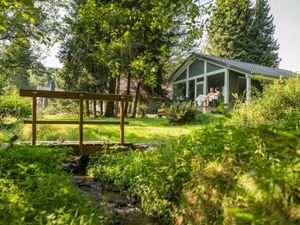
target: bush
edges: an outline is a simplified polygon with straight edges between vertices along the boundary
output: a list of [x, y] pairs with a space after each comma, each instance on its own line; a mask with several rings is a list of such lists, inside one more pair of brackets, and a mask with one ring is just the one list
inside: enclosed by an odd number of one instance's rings
[[[140, 199], [141, 206], [146, 214], [160, 219], [165, 224], [172, 224], [174, 212], [176, 210], [176, 206], [180, 199], [183, 186], [189, 179], [191, 167], [190, 160], [196, 152], [191, 150], [188, 137], [183, 137], [181, 141], [169, 146], [159, 148], [154, 151], [139, 152], [135, 151], [122, 152], [122, 153], [92, 156], [88, 170], [89, 174], [97, 179], [111, 183], [116, 186], [123, 189], [128, 190], [131, 197]], [[182, 146], [177, 145], [180, 143]]]
[[186, 183], [177, 215], [177, 224], [278, 224], [298, 224], [300, 220], [300, 204], [298, 188], [300, 184], [299, 167], [300, 163], [299, 154], [300, 141], [297, 137], [290, 134], [274, 132], [264, 127], [255, 129], [249, 128], [234, 127], [226, 125], [210, 125], [194, 134], [191, 140], [195, 146], [201, 149], [198, 155], [192, 159], [191, 179]]
[[286, 80], [280, 80], [274, 81], [274, 83], [265, 88], [261, 98], [257, 98], [252, 100], [250, 104], [242, 104], [238, 105], [237, 109], [233, 113], [232, 122], [239, 125], [246, 126], [254, 127], [258, 127], [262, 125], [269, 125], [280, 129], [292, 131], [296, 129], [299, 130], [300, 124], [300, 76], [296, 76]]
[[70, 175], [63, 171], [62, 163], [68, 161], [73, 158], [70, 150], [56, 148], [36, 147], [25, 146], [11, 148], [5, 151], [0, 149], [0, 187], [1, 191], [0, 198], [0, 224], [53, 224], [62, 225], [66, 224], [83, 225], [105, 224], [104, 214], [103, 210], [94, 206], [89, 198], [85, 196], [76, 188]]
[[0, 96], [0, 117], [12, 116], [15, 117], [19, 118], [20, 117], [26, 117], [31, 114], [31, 105], [29, 100], [19, 97], [17, 93], [14, 93], [10, 95], [4, 95]]
[[79, 113], [79, 105], [78, 101], [76, 101], [68, 99], [49, 99], [47, 108], [43, 108], [43, 109], [41, 113], [44, 115], [54, 115], [61, 114], [76, 115], [76, 117]]
[[150, 109], [151, 108], [147, 105], [143, 104], [139, 104], [137, 108], [137, 112], [140, 116], [142, 118], [147, 118], [146, 113], [148, 113]]
[[166, 116], [168, 120], [171, 124], [182, 124], [190, 122], [195, 120], [196, 116], [199, 111], [196, 105], [195, 105], [191, 102], [175, 102], [177, 103], [173, 103], [170, 107], [166, 108]]

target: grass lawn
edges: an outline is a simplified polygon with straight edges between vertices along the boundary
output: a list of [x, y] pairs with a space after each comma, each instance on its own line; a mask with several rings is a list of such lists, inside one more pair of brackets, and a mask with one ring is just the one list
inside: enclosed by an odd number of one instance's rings
[[[146, 119], [138, 119], [126, 118], [130, 125], [125, 125], [125, 142], [146, 143], [163, 143], [167, 142], [171, 139], [176, 138], [184, 134], [187, 134], [203, 125], [203, 121], [197, 121], [193, 123], [182, 125], [170, 125], [165, 117], [158, 119], [150, 116]], [[37, 125], [37, 137], [38, 141], [55, 141], [78, 140], [79, 130], [77, 125]], [[120, 129], [119, 125], [84, 125], [84, 141], [119, 141], [119, 135]], [[4, 131], [0, 132], [0, 141], [5, 140], [14, 133], [18, 134], [21, 141], [31, 141], [31, 125], [23, 125], [19, 124], [15, 129], [11, 129], [11, 131], [5, 133]], [[70, 117], [58, 116], [52, 116], [48, 115], [40, 118], [41, 119], [53, 120], [60, 119], [71, 119]], [[213, 121], [220, 116], [212, 115], [207, 117], [205, 123]], [[119, 119], [117, 118], [100, 118], [96, 120], [109, 121], [114, 121]], [[10, 132], [10, 135], [6, 134]]]

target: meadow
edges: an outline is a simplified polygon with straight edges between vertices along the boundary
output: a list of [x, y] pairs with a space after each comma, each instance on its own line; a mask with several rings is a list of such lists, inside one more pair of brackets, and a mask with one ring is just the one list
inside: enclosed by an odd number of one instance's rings
[[[170, 125], [165, 117], [158, 119], [153, 116], [155, 115], [147, 115], [150, 117], [145, 119], [135, 118], [128, 118], [124, 119], [130, 123], [125, 126], [125, 142], [142, 143], [150, 143], [157, 144], [166, 143], [171, 140], [179, 137], [199, 128], [205, 124], [217, 120], [222, 119], [223, 115], [214, 115], [206, 116], [200, 115], [198, 119], [188, 124], [180, 125]], [[77, 125], [37, 125], [37, 139], [40, 141], [74, 141], [78, 140], [79, 130]], [[120, 127], [117, 125], [84, 125], [84, 141], [119, 141], [120, 131]], [[16, 122], [16, 119], [12, 118], [6, 119], [6, 123], [10, 124], [11, 128], [5, 131], [0, 132], [0, 141], [8, 141], [9, 138], [15, 134], [19, 136], [18, 141], [31, 141], [31, 125], [23, 125], [22, 121]], [[75, 119], [77, 118], [61, 115], [42, 115], [39, 119], [44, 120]], [[86, 118], [90, 120], [109, 121], [114, 121], [119, 120], [116, 118], [100, 118], [96, 119], [90, 118]]]

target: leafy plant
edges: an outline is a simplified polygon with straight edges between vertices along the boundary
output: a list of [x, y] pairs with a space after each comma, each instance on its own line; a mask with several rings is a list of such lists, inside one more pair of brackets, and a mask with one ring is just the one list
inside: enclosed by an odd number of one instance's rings
[[31, 114], [31, 106], [30, 102], [26, 99], [19, 97], [16, 92], [15, 92], [10, 95], [4, 95], [0, 96], [0, 117], [12, 116], [15, 117], [25, 117]]
[[149, 110], [150, 108], [149, 106], [144, 104], [140, 104], [139, 106], [138, 104], [137, 111], [141, 118], [147, 118], [146, 114]]
[[81, 193], [74, 185], [72, 179], [62, 168], [62, 163], [73, 159], [72, 153], [68, 149], [39, 147], [22, 146], [0, 151], [0, 187], [1, 191], [0, 198], [0, 224], [62, 224], [105, 224], [105, 214], [103, 210], [95, 207], [89, 199]]
[[[233, 117], [225, 122], [221, 120], [202, 127], [192, 133], [151, 151], [140, 152], [132, 151], [111, 155], [97, 156], [93, 157], [89, 170], [90, 174], [103, 181], [110, 182], [122, 189], [126, 189], [130, 195], [140, 200], [140, 204], [146, 213], [162, 220], [164, 224], [217, 224], [232, 225], [255, 224], [259, 225], [270, 224], [297, 225], [300, 221], [300, 197], [299, 193], [300, 179], [300, 160], [299, 119], [300, 106], [297, 95], [300, 85], [300, 78], [294, 78], [290, 80], [274, 82], [260, 98], [251, 103], [252, 109], [247, 105], [242, 105], [252, 113], [243, 112], [245, 116], [241, 116], [241, 107], [233, 112]], [[260, 114], [262, 118], [257, 118]]]
[[195, 120], [196, 116], [199, 111], [196, 105], [195, 105], [191, 102], [175, 102], [177, 103], [173, 103], [169, 108], [166, 108], [166, 116], [168, 120], [171, 124], [182, 124], [190, 122], [194, 120]]

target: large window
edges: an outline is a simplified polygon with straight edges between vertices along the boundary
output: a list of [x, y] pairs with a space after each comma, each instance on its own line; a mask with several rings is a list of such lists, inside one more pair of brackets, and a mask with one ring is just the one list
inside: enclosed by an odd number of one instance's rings
[[195, 60], [189, 67], [189, 77], [191, 77], [199, 75], [204, 74], [204, 61], [199, 60]]
[[187, 78], [187, 71], [185, 70], [178, 76], [179, 77], [174, 80], [177, 81], [182, 80]]
[[173, 87], [173, 99], [176, 100], [183, 100], [185, 98], [186, 94], [186, 82], [181, 82], [183, 83], [174, 84]]
[[218, 71], [216, 70], [224, 69], [222, 67], [212, 64], [207, 62], [207, 72]]
[[195, 97], [195, 80], [190, 80], [189, 83], [189, 96], [188, 96], [190, 101], [194, 101]]

